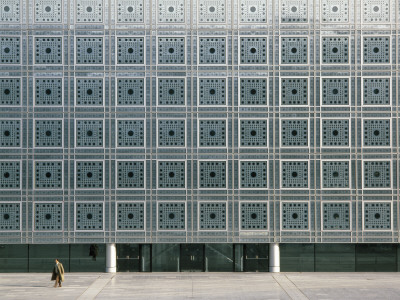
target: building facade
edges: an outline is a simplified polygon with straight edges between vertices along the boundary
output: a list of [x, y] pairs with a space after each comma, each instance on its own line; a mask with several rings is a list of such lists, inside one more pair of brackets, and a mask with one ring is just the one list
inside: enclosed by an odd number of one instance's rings
[[[99, 252], [99, 260], [91, 260], [97, 267], [105, 261], [106, 245], [117, 245], [118, 259], [140, 258], [128, 261], [143, 271], [160, 270], [176, 254], [171, 270], [179, 270], [200, 258], [190, 269], [208, 270], [226, 259], [236, 271], [268, 269], [269, 244], [281, 244], [291, 258], [304, 251], [316, 262], [319, 253], [351, 253], [356, 268], [357, 254], [383, 252], [381, 256], [398, 261], [399, 223], [399, 83], [400, 5], [398, 0], [152, 0], [2, 0], [0, 4], [0, 221], [0, 257], [4, 259], [20, 250], [23, 256], [38, 260], [49, 248], [70, 261]], [[255, 268], [250, 267], [252, 254], [258, 260]], [[121, 261], [120, 270], [128, 267]]]

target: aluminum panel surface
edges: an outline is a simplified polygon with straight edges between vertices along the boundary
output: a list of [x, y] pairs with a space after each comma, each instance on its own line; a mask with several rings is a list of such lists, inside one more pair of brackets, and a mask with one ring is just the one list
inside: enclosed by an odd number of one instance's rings
[[0, 244], [107, 243], [143, 244], [162, 243], [227, 243], [231, 244], [304, 243], [399, 243], [400, 79], [399, 75], [400, 5], [398, 0], [41, 0], [0, 0]]

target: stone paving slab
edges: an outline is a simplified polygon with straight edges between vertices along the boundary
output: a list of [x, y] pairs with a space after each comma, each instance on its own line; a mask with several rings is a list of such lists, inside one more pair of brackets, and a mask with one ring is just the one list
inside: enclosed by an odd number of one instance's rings
[[0, 299], [108, 299], [172, 299], [176, 300], [185, 299], [288, 299], [298, 300], [309, 299], [317, 300], [338, 299], [391, 299], [400, 299], [400, 273], [257, 273], [118, 273], [114, 274], [96, 273], [66, 273], [65, 280], [62, 288], [53, 288], [54, 282], [50, 281], [50, 274], [38, 273], [0, 273]]

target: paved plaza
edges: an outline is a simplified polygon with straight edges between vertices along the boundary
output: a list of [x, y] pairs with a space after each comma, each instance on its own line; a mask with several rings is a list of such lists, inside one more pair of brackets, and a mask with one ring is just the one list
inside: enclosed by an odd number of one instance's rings
[[54, 288], [50, 278], [50, 274], [38, 273], [11, 274], [1, 273], [0, 278], [0, 299], [162, 299], [287, 299], [375, 299], [400, 299], [400, 273], [282, 273], [278, 274], [266, 273], [119, 273], [115, 274], [95, 273], [67, 273], [65, 282], [62, 288]]

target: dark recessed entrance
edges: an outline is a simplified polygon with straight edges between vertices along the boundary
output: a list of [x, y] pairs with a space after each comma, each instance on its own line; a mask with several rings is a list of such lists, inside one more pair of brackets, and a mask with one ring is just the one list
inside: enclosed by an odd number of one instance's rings
[[204, 272], [204, 244], [180, 244], [180, 272]]

